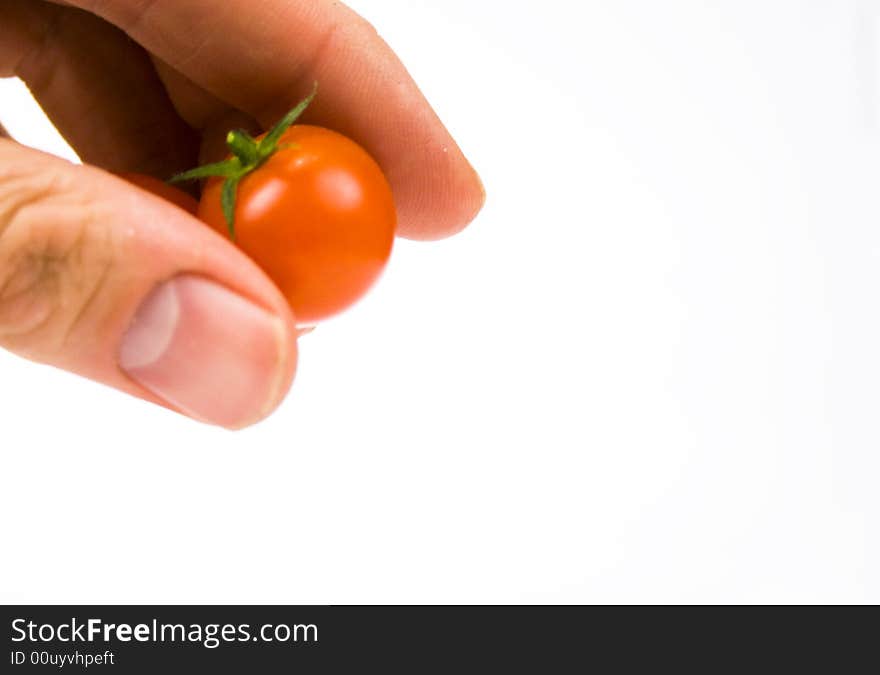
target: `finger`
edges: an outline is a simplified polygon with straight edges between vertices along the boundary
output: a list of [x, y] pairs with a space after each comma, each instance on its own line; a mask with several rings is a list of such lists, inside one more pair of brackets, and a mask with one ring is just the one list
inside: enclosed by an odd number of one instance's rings
[[0, 124], [0, 137], [5, 138], [11, 138], [10, 134], [7, 131], [3, 126], [4, 125]]
[[464, 227], [480, 209], [485, 198], [480, 180], [398, 59], [370, 25], [341, 3], [330, 0], [231, 0], [220, 4], [214, 0], [69, 0], [73, 4], [95, 12], [129, 33], [132, 37], [203, 89], [258, 119], [264, 127], [274, 122], [310, 89], [313, 81], [320, 82], [320, 95], [306, 120], [336, 129], [360, 142], [382, 165], [394, 189], [402, 234], [418, 238], [432, 238], [447, 235]]
[[231, 428], [245, 427], [270, 413], [290, 386], [296, 361], [295, 326], [287, 304], [264, 274], [232, 245], [180, 209], [95, 168], [73, 165], [5, 140], [0, 140], [0, 346], [27, 358], [60, 367], [171, 408], [200, 420]]
[[178, 117], [147, 53], [118, 29], [89, 13], [33, 0], [3, 0], [0, 4], [0, 72], [21, 77], [62, 134], [85, 162], [116, 172], [135, 171], [165, 178], [192, 165], [198, 158], [198, 135]]
[[168, 92], [178, 114], [193, 128], [202, 130], [211, 125], [216, 121], [236, 113], [244, 115], [225, 102], [201, 88], [179, 72], [157, 57], [151, 56], [156, 71]]
[[153, 63], [177, 112], [191, 127], [200, 131], [202, 136], [202, 142], [199, 165], [222, 160], [228, 154], [227, 135], [231, 129], [242, 129], [254, 135], [259, 134], [262, 130], [259, 124], [250, 116], [231, 107], [192, 82], [187, 78], [154, 56]]

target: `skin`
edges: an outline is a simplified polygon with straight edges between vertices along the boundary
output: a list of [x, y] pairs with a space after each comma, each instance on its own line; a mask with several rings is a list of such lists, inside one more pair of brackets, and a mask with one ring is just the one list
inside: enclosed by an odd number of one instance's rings
[[121, 342], [138, 309], [158, 283], [184, 273], [211, 280], [271, 314], [279, 325], [281, 350], [276, 361], [255, 366], [273, 369], [266, 399], [242, 404], [239, 418], [224, 410], [223, 425], [241, 427], [261, 419], [278, 405], [291, 384], [297, 360], [296, 321], [284, 296], [258, 267], [228, 241], [185, 212], [111, 174], [139, 171], [163, 179], [181, 170], [222, 158], [225, 132], [238, 126], [258, 134], [304, 97], [315, 80], [321, 82], [321, 96], [302, 121], [338, 130], [362, 145], [379, 162], [393, 189], [401, 235], [418, 239], [439, 239], [461, 230], [481, 208], [485, 196], [479, 178], [395, 55], [366, 21], [334, 0], [113, 0], [0, 0], [0, 76], [21, 76], [59, 130], [89, 166], [73, 166], [0, 137], [0, 346], [27, 358], [60, 367], [185, 413], [184, 409], [150, 392], [121, 370], [118, 357]]
[[183, 190], [176, 188], [157, 178], [148, 175], [135, 173], [122, 173], [119, 177], [130, 183], [175, 205], [193, 215], [197, 215], [199, 204], [197, 200]]
[[[282, 136], [281, 146], [292, 144], [292, 148], [279, 150], [265, 164], [245, 178], [239, 186], [235, 222], [235, 243], [265, 270], [286, 297], [301, 325], [314, 325], [344, 310], [365, 294], [382, 272], [391, 253], [396, 226], [396, 215], [392, 192], [379, 166], [362, 148], [342, 135], [319, 127], [296, 125]], [[228, 226], [221, 207], [222, 179], [212, 179], [205, 187], [197, 215], [221, 234], [228, 235]]]

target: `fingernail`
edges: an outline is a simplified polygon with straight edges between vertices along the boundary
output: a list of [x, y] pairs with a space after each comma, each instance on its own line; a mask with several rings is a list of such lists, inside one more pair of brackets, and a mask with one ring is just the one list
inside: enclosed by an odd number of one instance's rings
[[211, 281], [192, 275], [181, 275], [156, 287], [142, 303], [122, 341], [119, 356], [120, 367], [139, 384], [185, 414], [205, 422], [230, 428], [239, 428], [260, 420], [274, 407], [280, 394], [285, 353], [285, 331], [282, 321], [242, 297]]
[[475, 207], [469, 215], [467, 222], [468, 223], [472, 222], [483, 209], [485, 206], [487, 199], [487, 193], [486, 188], [481, 176], [474, 167], [470, 165], [475, 180], [479, 190], [479, 197]]
[[480, 190], [481, 196], [480, 207], [480, 211], [485, 206], [487, 199], [487, 193], [485, 185], [480, 174], [475, 170], [474, 170]]

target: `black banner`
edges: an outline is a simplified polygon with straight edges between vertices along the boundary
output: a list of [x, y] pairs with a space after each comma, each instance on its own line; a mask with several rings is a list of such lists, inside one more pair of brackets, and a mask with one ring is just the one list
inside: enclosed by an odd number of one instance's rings
[[[809, 619], [785, 609], [713, 608], [527, 607], [320, 607], [298, 606], [10, 606], [0, 608], [6, 647], [0, 672], [175, 673], [227, 672], [250, 673], [303, 672], [310, 673], [417, 672], [442, 666], [452, 672], [499, 672], [499, 666], [514, 666], [517, 672], [582, 672], [601, 666], [604, 672], [640, 672], [646, 665], [715, 667], [782, 668], [787, 671], [799, 660], [841, 671], [847, 662], [861, 663], [861, 650], [873, 644], [874, 620], [853, 625], [830, 618]], [[835, 639], [845, 640], [842, 648], [835, 648]]]

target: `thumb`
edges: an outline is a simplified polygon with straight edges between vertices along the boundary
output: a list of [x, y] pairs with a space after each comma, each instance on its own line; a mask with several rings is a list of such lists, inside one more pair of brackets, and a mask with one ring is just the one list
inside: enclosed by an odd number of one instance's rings
[[73, 165], [0, 138], [0, 346], [29, 359], [60, 367], [212, 424], [236, 429], [257, 422], [273, 410], [290, 386], [296, 362], [295, 325], [286, 302], [265, 275], [234, 246], [182, 210], [97, 169]]

